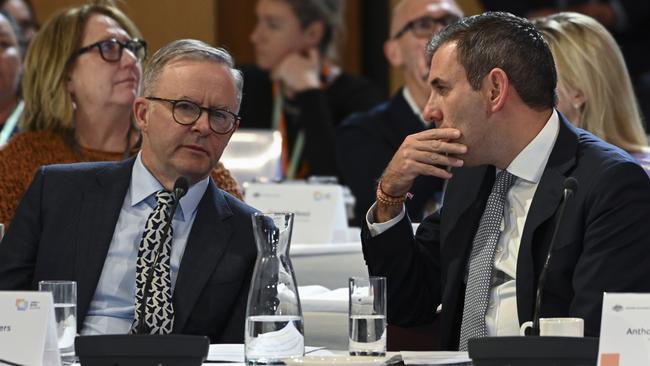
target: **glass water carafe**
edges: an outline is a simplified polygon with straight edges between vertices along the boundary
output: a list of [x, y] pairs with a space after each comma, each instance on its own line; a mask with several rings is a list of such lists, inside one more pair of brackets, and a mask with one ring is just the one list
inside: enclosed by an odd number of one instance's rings
[[258, 253], [248, 297], [245, 330], [245, 352], [247, 365], [271, 365], [284, 364], [281, 359], [304, 356], [304, 336], [302, 311], [295, 277], [289, 255], [289, 249], [294, 217], [293, 213], [256, 213], [252, 215], [254, 232]]

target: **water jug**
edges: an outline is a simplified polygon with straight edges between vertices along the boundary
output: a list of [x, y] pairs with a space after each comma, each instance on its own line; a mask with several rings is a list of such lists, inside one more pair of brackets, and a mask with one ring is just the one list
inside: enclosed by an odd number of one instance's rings
[[294, 213], [256, 213], [252, 215], [254, 232], [258, 253], [248, 297], [245, 330], [245, 349], [246, 363], [250, 365], [283, 365], [282, 359], [304, 356], [304, 341], [303, 318], [296, 280], [289, 256], [290, 241], [294, 218]]

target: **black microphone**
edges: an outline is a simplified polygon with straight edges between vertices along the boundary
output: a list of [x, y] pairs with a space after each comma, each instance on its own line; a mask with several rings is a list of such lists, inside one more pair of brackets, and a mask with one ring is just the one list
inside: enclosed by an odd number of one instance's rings
[[535, 306], [533, 316], [533, 323], [531, 333], [531, 335], [539, 335], [539, 322], [542, 298], [542, 294], [546, 279], [553, 248], [555, 243], [560, 224], [562, 220], [568, 199], [574, 195], [578, 188], [578, 182], [576, 178], [572, 177], [567, 177], [563, 183], [564, 189], [563, 196], [563, 200], [560, 206], [558, 216], [550, 243], [546, 259], [539, 278], [536, 296]]
[[162, 252], [163, 246], [169, 235], [172, 221], [181, 198], [187, 193], [189, 185], [187, 178], [181, 176], [176, 179], [172, 192], [175, 199], [171, 207], [170, 215], [163, 229], [163, 236], [159, 246], [158, 246], [155, 258], [150, 268], [148, 268], [147, 276], [143, 293], [143, 298], [140, 305], [139, 318], [139, 322], [137, 332], [139, 334], [145, 334], [149, 333], [149, 329], [145, 321], [145, 312], [146, 306], [151, 290], [151, 285], [153, 278], [154, 269], [157, 267], [159, 258]]

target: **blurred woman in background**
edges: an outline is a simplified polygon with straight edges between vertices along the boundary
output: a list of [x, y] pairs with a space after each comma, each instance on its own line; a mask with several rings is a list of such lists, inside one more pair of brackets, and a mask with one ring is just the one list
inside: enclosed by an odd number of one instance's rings
[[[35, 36], [26, 57], [23, 90], [25, 108], [21, 125], [23, 132], [14, 136], [0, 153], [0, 222], [9, 223], [19, 200], [31, 181], [33, 175], [40, 165], [89, 161], [121, 160], [138, 152], [140, 135], [132, 119], [132, 104], [139, 91], [142, 66], [146, 53], [146, 45], [134, 23], [110, 2], [104, 1], [63, 10], [54, 15]], [[220, 164], [213, 174], [213, 178], [219, 187], [241, 198], [237, 184], [224, 167]]]
[[282, 160], [282, 173], [286, 179], [303, 178], [309, 175], [337, 175], [334, 138], [336, 126], [351, 113], [368, 109], [381, 101], [380, 95], [368, 81], [346, 74], [335, 62], [336, 43], [341, 37], [343, 17], [342, 12], [343, 1], [338, 0], [259, 0], [256, 6], [257, 24], [250, 37], [255, 49], [256, 67], [242, 67], [245, 79], [242, 111], [242, 128], [261, 128], [279, 130], [283, 137]]
[[650, 176], [650, 151], [642, 123], [640, 111], [632, 88], [632, 84], [621, 51], [610, 33], [598, 22], [592, 18], [578, 13], [564, 12], [536, 19], [533, 22], [548, 42], [553, 54], [558, 74], [558, 110], [577, 126], [593, 133], [604, 140], [625, 150], [636, 158]]

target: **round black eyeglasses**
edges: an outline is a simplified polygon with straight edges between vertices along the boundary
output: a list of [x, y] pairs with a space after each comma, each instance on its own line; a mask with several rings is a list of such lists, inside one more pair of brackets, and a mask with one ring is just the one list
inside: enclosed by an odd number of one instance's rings
[[192, 125], [198, 120], [204, 111], [208, 114], [208, 118], [210, 129], [217, 134], [228, 134], [236, 127], [241, 118], [240, 116], [228, 110], [220, 108], [211, 108], [203, 107], [193, 102], [186, 100], [174, 100], [151, 96], [145, 98], [152, 101], [157, 101], [170, 103], [172, 107], [172, 114], [174, 121], [182, 125]]
[[146, 49], [147, 45], [144, 40], [136, 39], [127, 40], [123, 42], [116, 39], [109, 39], [94, 43], [85, 47], [78, 49], [74, 55], [73, 58], [78, 56], [91, 50], [94, 48], [98, 49], [103, 60], [107, 62], [119, 62], [122, 56], [123, 49], [127, 49], [131, 54], [135, 56], [138, 61], [142, 62], [146, 56]]

